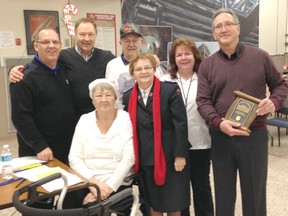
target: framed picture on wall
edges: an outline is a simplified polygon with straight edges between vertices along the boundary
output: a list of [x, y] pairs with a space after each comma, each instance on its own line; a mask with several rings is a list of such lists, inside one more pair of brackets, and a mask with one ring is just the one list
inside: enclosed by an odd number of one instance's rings
[[39, 30], [45, 27], [48, 27], [55, 28], [58, 33], [59, 33], [59, 22], [58, 11], [51, 11], [31, 10], [24, 10], [25, 27], [26, 33], [26, 35], [27, 55], [33, 55], [37, 52], [34, 50], [33, 43], [35, 39], [35, 36]]
[[91, 13], [87, 13], [86, 16], [89, 19], [94, 20], [97, 26], [97, 39], [95, 43], [95, 47], [106, 50], [110, 50], [115, 56], [117, 56], [117, 52], [116, 48], [117, 44], [116, 39], [116, 15], [114, 14], [107, 14]]
[[173, 30], [172, 26], [165, 26], [145, 25], [139, 25], [143, 40], [142, 41], [141, 52], [146, 53], [150, 53], [156, 55], [157, 55], [161, 62], [163, 61], [167, 61], [167, 44], [172, 41]]

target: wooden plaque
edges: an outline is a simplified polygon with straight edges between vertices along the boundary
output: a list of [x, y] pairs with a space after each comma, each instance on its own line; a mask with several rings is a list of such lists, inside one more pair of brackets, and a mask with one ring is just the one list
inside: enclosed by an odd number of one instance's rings
[[228, 110], [225, 116], [225, 119], [233, 121], [241, 124], [240, 129], [241, 129], [248, 132], [249, 133], [251, 132], [249, 128], [250, 126], [257, 116], [256, 111], [261, 100], [257, 98], [251, 96], [239, 91], [234, 91], [234, 92], [237, 97], [232, 104]]

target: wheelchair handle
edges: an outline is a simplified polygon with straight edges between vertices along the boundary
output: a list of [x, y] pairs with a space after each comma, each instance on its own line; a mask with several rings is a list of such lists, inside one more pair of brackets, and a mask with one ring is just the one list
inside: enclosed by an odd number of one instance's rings
[[[101, 211], [103, 214], [103, 209], [108, 207], [113, 204], [118, 202], [132, 194], [132, 188], [128, 188], [115, 194], [102, 202], [98, 202], [95, 206], [93, 206], [86, 208], [63, 209], [58, 210], [48, 209], [40, 209], [31, 207], [26, 205], [19, 200], [20, 195], [26, 192], [36, 194], [36, 188], [41, 185], [58, 178], [62, 177], [62, 173], [57, 173], [50, 176], [44, 178], [25, 186], [14, 192], [13, 197], [13, 203], [15, 208], [21, 213], [25, 215], [34, 216], [40, 216], [38, 215], [45, 216], [84, 216], [91, 215], [91, 213], [101, 214]], [[94, 184], [87, 184], [87, 186], [95, 186], [97, 191], [99, 190], [98, 186]], [[31, 190], [34, 189], [34, 191]], [[100, 196], [100, 190], [99, 194]]]
[[120, 192], [115, 194], [107, 199], [112, 204], [119, 202], [120, 200], [125, 198], [131, 195], [132, 193], [132, 188], [127, 188], [125, 189]]
[[124, 182], [128, 183], [129, 182], [132, 180], [134, 180], [139, 178], [143, 175], [142, 174], [141, 172], [136, 172], [138, 173], [135, 173], [125, 177], [124, 180]]
[[[23, 214], [33, 216], [39, 216], [37, 215], [46, 216], [65, 216], [80, 215], [78, 216], [84, 215], [83, 213], [83, 209], [73, 209], [61, 210], [57, 211], [49, 209], [40, 209], [34, 208], [27, 206], [19, 200], [19, 198], [23, 193], [28, 192], [28, 198], [29, 196], [29, 191], [32, 195], [32, 199], [36, 199], [36, 191], [37, 187], [54, 180], [62, 177], [64, 181], [64, 189], [66, 188], [67, 190], [67, 178], [63, 175], [60, 173], [56, 173], [51, 175], [25, 186], [14, 192], [13, 197], [13, 202], [14, 206], [17, 210]], [[61, 196], [63, 191], [60, 193], [60, 197]], [[65, 184], [65, 180], [66, 178], [66, 182]], [[66, 190], [65, 191], [66, 194]]]

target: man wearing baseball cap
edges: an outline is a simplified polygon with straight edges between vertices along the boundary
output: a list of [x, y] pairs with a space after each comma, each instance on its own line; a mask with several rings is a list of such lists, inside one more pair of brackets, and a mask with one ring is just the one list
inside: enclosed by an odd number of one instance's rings
[[[116, 81], [114, 82], [118, 85], [120, 92], [121, 97], [125, 92], [134, 86], [135, 81], [129, 74], [129, 63], [131, 58], [136, 55], [140, 53], [140, 50], [142, 42], [142, 37], [141, 32], [138, 25], [134, 23], [126, 23], [121, 26], [120, 31], [120, 39], [119, 43], [122, 48], [122, 54], [118, 57], [109, 61], [106, 68], [106, 78]], [[160, 67], [157, 67], [156, 74], [157, 77], [161, 77], [164, 73]], [[154, 57], [158, 60], [156, 56]]]

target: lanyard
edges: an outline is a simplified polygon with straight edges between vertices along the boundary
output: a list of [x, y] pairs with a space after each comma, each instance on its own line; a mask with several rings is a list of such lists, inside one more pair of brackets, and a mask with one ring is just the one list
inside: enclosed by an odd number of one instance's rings
[[187, 102], [190, 89], [192, 82], [192, 78], [193, 76], [190, 77], [190, 82], [188, 88], [188, 90], [185, 96], [185, 91], [184, 90], [181, 76], [180, 75], [180, 80], [181, 88], [184, 98], [184, 103], [186, 108], [187, 106]]

